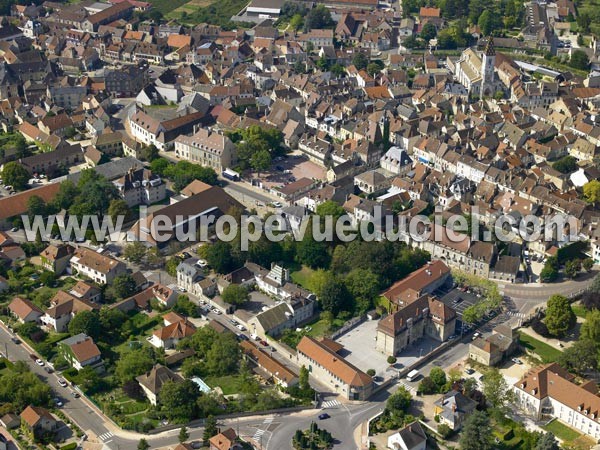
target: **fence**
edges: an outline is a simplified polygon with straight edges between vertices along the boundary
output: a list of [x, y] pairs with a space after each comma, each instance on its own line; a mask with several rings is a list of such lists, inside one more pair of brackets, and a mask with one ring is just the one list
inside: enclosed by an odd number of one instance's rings
[[366, 320], [365, 314], [360, 316], [356, 317], [345, 322], [343, 326], [339, 329], [332, 333], [331, 332], [330, 338], [334, 340], [346, 333]]

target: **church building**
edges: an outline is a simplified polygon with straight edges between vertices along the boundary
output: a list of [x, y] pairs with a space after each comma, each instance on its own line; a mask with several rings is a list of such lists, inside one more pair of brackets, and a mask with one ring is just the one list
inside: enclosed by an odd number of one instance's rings
[[472, 48], [465, 49], [460, 58], [455, 64], [455, 76], [458, 82], [467, 88], [469, 93], [473, 95], [492, 97], [497, 90], [503, 90], [503, 87], [496, 76], [495, 69], [496, 55], [494, 46], [493, 37], [490, 36], [482, 53]]

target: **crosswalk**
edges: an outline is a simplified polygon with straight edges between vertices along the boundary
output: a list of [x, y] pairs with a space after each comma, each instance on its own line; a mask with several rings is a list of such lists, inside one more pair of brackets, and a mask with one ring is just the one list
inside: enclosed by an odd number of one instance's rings
[[260, 442], [263, 435], [266, 433], [267, 429], [274, 419], [275, 418], [271, 416], [264, 418], [263, 424], [263, 428], [257, 429], [254, 434], [252, 439], [256, 442]]
[[506, 313], [510, 316], [516, 317], [524, 319], [529, 317], [530, 316], [524, 313], [515, 312], [511, 311], [509, 311]]
[[415, 389], [414, 387], [407, 384], [401, 381], [400, 380], [399, 384], [404, 387], [404, 388], [410, 392], [410, 391], [414, 391]]
[[113, 437], [114, 436], [112, 432], [107, 432], [100, 435], [99, 434], [99, 438], [103, 441], [106, 441]]
[[338, 400], [330, 400], [332, 401], [327, 401], [322, 403], [321, 408], [332, 408], [337, 406], [341, 404]]

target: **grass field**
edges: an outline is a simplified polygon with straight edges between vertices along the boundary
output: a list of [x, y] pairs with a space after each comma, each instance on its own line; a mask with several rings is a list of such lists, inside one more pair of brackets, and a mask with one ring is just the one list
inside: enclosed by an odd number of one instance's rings
[[525, 348], [531, 351], [540, 357], [541, 361], [545, 363], [556, 361], [562, 352], [549, 345], [534, 338], [524, 333], [520, 333], [520, 344]]
[[197, 12], [203, 8], [208, 7], [216, 1], [214, 0], [191, 0], [166, 14], [166, 18], [171, 19], [182, 19], [182, 12], [189, 16]]
[[558, 420], [554, 420], [547, 425], [542, 427], [545, 431], [551, 432], [558, 438], [564, 441], [573, 441], [579, 438], [581, 435], [579, 432], [565, 425]]
[[572, 307], [573, 312], [579, 317], [584, 318], [586, 317], [587, 312], [588, 312], [586, 308], [579, 304], [573, 304]]
[[305, 289], [309, 289], [309, 279], [314, 274], [314, 270], [308, 267], [304, 266], [299, 271], [291, 272], [290, 276], [293, 282], [305, 288]]
[[162, 14], [166, 16], [172, 11], [180, 7], [188, 2], [188, 0], [150, 0], [154, 8], [161, 12]]
[[224, 395], [230, 395], [235, 394], [239, 392], [241, 380], [240, 376], [236, 375], [227, 375], [229, 376], [215, 377], [208, 377], [204, 378], [205, 383], [212, 388], [220, 387]]

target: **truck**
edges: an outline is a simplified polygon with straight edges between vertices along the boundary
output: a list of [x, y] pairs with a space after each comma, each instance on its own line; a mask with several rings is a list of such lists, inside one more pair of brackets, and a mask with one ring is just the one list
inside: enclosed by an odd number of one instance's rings
[[240, 177], [239, 173], [229, 168], [226, 168], [222, 173], [223, 177], [232, 181], [239, 181]]
[[411, 370], [407, 375], [407, 381], [411, 382], [417, 379], [420, 375], [419, 371], [417, 370]]

